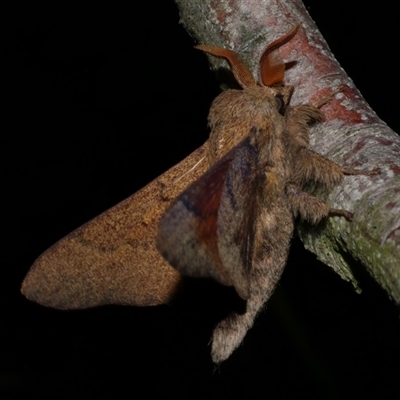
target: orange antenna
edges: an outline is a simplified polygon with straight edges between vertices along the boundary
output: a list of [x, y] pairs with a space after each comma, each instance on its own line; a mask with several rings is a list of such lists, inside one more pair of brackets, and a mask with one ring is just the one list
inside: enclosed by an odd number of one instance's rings
[[261, 83], [265, 86], [269, 86], [273, 85], [282, 81], [284, 77], [285, 65], [278, 51], [279, 47], [285, 44], [293, 38], [296, 34], [300, 27], [300, 24], [296, 24], [290, 31], [280, 38], [274, 41], [267, 46], [262, 55], [259, 66], [259, 74]]
[[196, 48], [217, 57], [225, 58], [229, 63], [232, 71], [237, 81], [243, 89], [249, 86], [253, 86], [257, 84], [253, 76], [248, 68], [238, 55], [234, 51], [222, 48], [208, 45], [199, 45], [194, 47]]

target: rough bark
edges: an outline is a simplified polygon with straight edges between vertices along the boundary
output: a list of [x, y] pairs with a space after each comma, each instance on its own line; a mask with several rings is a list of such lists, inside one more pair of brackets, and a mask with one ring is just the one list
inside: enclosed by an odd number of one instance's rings
[[[292, 104], [306, 103], [315, 104], [338, 87], [342, 87], [342, 93], [322, 108], [327, 118], [325, 122], [314, 127], [311, 132], [311, 144], [312, 148], [343, 166], [350, 168], [369, 169], [381, 167], [380, 175], [372, 177], [361, 176], [345, 178], [340, 186], [328, 193], [319, 192], [318, 196], [324, 199], [333, 207], [346, 209], [354, 213], [354, 221], [348, 222], [343, 218], [330, 218], [326, 223], [315, 228], [300, 226], [299, 233], [307, 249], [315, 253], [319, 259], [333, 268], [342, 278], [351, 282], [360, 291], [357, 277], [360, 267], [366, 270], [396, 303], [400, 303], [400, 138], [375, 114], [338, 63], [300, 0], [202, 0], [175, 0], [180, 10], [181, 22], [198, 43], [214, 45], [231, 49], [239, 53], [254, 73], [258, 65], [259, 57], [266, 45], [285, 33], [298, 22], [303, 26], [295, 38], [281, 49], [281, 55], [290, 67], [286, 71], [285, 83], [295, 87]], [[226, 68], [224, 61], [210, 58], [211, 67], [219, 71]]]

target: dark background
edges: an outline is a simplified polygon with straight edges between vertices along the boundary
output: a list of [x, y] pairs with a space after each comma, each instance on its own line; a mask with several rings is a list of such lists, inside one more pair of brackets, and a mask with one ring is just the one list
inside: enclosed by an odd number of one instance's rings
[[[191, 399], [258, 398], [284, 399], [297, 397], [322, 399], [391, 398], [398, 388], [400, 347], [400, 323], [398, 310], [374, 283], [365, 278], [361, 295], [304, 249], [298, 240], [294, 240], [288, 264], [278, 288], [240, 347], [227, 362], [216, 368], [211, 364], [208, 343], [219, 308], [225, 303], [225, 291], [215, 284], [195, 283], [184, 300], [171, 306], [143, 308], [109, 306], [85, 311], [65, 312], [47, 309], [27, 301], [19, 292], [20, 283], [35, 258], [53, 243], [83, 223], [131, 194], [187, 155], [206, 140], [208, 133], [206, 123], [208, 108], [219, 89], [203, 55], [193, 48], [193, 41], [179, 24], [176, 5], [171, 0], [128, 8], [64, 9], [22, 10], [10, 15], [4, 30], [2, 90], [5, 99], [1, 147], [3, 167], [3, 240], [0, 285], [0, 399], [91, 399], [146, 398], [153, 396]], [[395, 131], [399, 131], [397, 62], [398, 34], [392, 3], [382, 0], [378, 6], [365, 2], [362, 9], [342, 0], [326, 2], [308, 0], [306, 5], [341, 64], [376, 111]]]

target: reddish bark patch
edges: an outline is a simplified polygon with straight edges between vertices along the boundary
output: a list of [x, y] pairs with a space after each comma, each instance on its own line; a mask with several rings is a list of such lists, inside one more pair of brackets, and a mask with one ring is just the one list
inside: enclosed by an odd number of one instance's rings
[[[395, 174], [399, 174], [400, 172], [400, 166], [395, 164], [392, 164], [390, 167], [390, 168]], [[400, 189], [397, 190], [400, 191]]]
[[393, 144], [393, 140], [391, 140], [387, 138], [382, 137], [378, 137], [374, 139], [377, 140], [380, 144], [385, 146], [389, 146]]
[[[382, 137], [377, 137], [369, 135], [365, 136], [363, 136], [356, 144], [354, 148], [353, 147], [354, 152], [357, 152], [364, 148], [366, 144], [372, 141], [378, 142], [381, 145], [388, 146], [393, 144], [393, 141], [389, 139]], [[390, 168], [391, 168], [393, 172], [398, 173], [400, 172], [400, 168], [397, 164], [392, 164]]]
[[392, 208], [397, 207], [397, 203], [395, 202], [389, 202], [385, 205], [385, 209], [386, 208], [389, 210], [394, 209]]
[[233, 13], [233, 11], [229, 13], [225, 11], [228, 9], [234, 10], [236, 5], [235, 6], [235, 1], [231, 0], [228, 7], [221, 7], [221, 3], [219, 0], [215, 0], [211, 2], [210, 10], [211, 8], [216, 14], [217, 19], [220, 23], [221, 25], [225, 25], [226, 20], [229, 15]]
[[400, 231], [400, 227], [397, 227], [391, 231], [387, 237], [387, 239], [389, 239], [396, 240], [396, 236], [400, 235], [399, 234], [398, 232]]

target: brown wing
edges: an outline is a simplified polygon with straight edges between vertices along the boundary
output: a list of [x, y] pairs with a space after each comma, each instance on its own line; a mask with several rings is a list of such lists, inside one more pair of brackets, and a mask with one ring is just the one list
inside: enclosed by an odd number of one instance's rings
[[249, 276], [253, 261], [255, 226], [259, 218], [258, 195], [257, 191], [258, 175], [261, 171], [257, 164], [259, 149], [252, 145], [251, 137], [255, 133], [250, 133], [235, 149], [235, 155], [227, 174], [218, 214], [218, 247], [221, 260], [224, 265], [239, 296], [246, 300], [249, 296]]
[[161, 304], [169, 301], [176, 291], [182, 277], [164, 260], [155, 247], [155, 241], [159, 220], [174, 198], [207, 170], [207, 163], [205, 157], [207, 143], [136, 193], [66, 236], [51, 247], [35, 261], [24, 280], [21, 291], [28, 299], [49, 307], [64, 309], [86, 308], [106, 304], [119, 304], [140, 306]]
[[179, 196], [162, 218], [157, 239], [157, 247], [166, 259], [181, 273], [193, 277], [210, 277], [225, 285], [233, 285], [242, 299], [247, 299], [249, 295], [248, 279], [253, 259], [253, 247], [255, 224], [258, 218], [257, 196], [256, 187], [259, 169], [257, 163], [259, 149], [250, 144], [252, 133], [230, 151]]
[[234, 152], [231, 151], [182, 193], [177, 198], [161, 219], [156, 245], [160, 252], [171, 265], [184, 275], [195, 277], [210, 277], [225, 285], [231, 285], [230, 277], [226, 274], [226, 267], [222, 264], [219, 256], [217, 231], [218, 215], [221, 197], [224, 187], [227, 172], [231, 163]]

